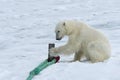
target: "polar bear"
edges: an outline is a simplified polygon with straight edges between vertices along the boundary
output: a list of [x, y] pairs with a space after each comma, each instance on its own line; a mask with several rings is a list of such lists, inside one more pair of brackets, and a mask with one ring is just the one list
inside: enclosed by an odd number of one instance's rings
[[65, 54], [68, 55], [74, 53], [75, 53], [74, 58], [73, 62], [74, 61], [78, 61], [76, 60], [80, 61], [82, 57], [86, 57], [87, 60], [93, 63], [97, 62], [101, 62], [109, 58], [110, 58], [111, 51], [111, 47], [109, 42], [105, 35], [92, 27], [82, 22], [77, 21], [73, 20], [64, 20], [66, 21], [59, 22], [56, 27], [55, 31], [56, 35], [56, 40], [61, 40], [65, 35], [68, 36], [68, 40], [67, 44], [66, 44], [62, 46], [50, 49], [50, 55], [52, 56], [56, 56], [61, 54]]

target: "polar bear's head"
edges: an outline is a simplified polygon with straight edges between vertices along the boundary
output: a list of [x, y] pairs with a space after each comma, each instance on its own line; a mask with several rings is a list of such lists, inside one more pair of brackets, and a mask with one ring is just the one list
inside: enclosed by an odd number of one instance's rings
[[76, 21], [72, 20], [65, 20], [67, 21], [60, 22], [58, 23], [55, 30], [56, 36], [56, 40], [61, 40], [65, 35], [69, 36], [73, 34], [74, 36], [74, 33], [79, 32], [76, 30], [79, 30], [77, 26], [76, 25]]
[[56, 40], [61, 40], [66, 34], [66, 23], [64, 22], [59, 22], [56, 27], [55, 31], [56, 35]]

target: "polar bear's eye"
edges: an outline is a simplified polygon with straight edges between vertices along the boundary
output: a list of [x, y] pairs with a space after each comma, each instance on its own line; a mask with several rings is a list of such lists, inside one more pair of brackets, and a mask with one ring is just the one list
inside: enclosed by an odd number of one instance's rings
[[61, 31], [56, 31], [59, 33]]
[[65, 22], [63, 24], [65, 27]]

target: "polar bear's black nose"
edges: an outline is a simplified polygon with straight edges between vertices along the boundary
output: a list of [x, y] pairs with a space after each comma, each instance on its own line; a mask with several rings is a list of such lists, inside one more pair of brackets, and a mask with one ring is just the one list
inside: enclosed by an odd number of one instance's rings
[[63, 38], [56, 38], [56, 40], [61, 40]]

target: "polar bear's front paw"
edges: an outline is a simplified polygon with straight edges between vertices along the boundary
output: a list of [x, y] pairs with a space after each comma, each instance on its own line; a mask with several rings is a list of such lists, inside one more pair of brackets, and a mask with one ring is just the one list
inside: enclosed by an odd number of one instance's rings
[[55, 48], [51, 48], [50, 51], [50, 56], [58, 56], [57, 53], [57, 49]]

